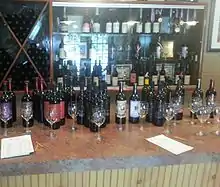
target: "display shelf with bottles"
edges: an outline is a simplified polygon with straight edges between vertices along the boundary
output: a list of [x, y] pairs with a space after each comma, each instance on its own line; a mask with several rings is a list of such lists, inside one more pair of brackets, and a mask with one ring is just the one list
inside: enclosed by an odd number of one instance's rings
[[[55, 80], [61, 74], [66, 75], [75, 73], [77, 80], [88, 77], [103, 79], [107, 80], [108, 86], [118, 86], [118, 81], [124, 80], [127, 86], [132, 86], [136, 81], [139, 86], [143, 86], [143, 81], [146, 73], [153, 79], [156, 85], [159, 79], [164, 80], [171, 85], [177, 84], [178, 77], [183, 77], [184, 85], [191, 85], [195, 84], [200, 71], [200, 67], [203, 30], [204, 13], [205, 5], [200, 3], [191, 3], [171, 2], [167, 3], [147, 2], [138, 2], [122, 3], [116, 2], [112, 3], [108, 2], [98, 3], [74, 2], [55, 2], [53, 4], [53, 52], [55, 57], [54, 62]], [[76, 86], [78, 85], [76, 80]]]
[[12, 84], [13, 90], [19, 91], [23, 90], [23, 85], [25, 80], [31, 81], [29, 86], [32, 90], [34, 83], [34, 78], [36, 75], [42, 78], [44, 81], [49, 79], [49, 65], [50, 59], [49, 36], [49, 27], [48, 14], [49, 3], [41, 1], [42, 2], [34, 1], [30, 2], [20, 1], [9, 1], [2, 4], [0, 2], [0, 34], [1, 32], [0, 41], [0, 69], [4, 70], [0, 72], [0, 87], [2, 86], [3, 82], [9, 78], [13, 79], [12, 80]]

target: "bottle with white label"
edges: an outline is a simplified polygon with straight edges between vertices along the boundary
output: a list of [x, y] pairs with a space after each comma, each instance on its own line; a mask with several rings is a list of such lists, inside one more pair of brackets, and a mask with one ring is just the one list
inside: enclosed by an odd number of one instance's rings
[[128, 33], [128, 25], [127, 20], [124, 20], [122, 23], [122, 27], [121, 25], [122, 29], [121, 27], [121, 32], [124, 34]]
[[118, 17], [116, 17], [113, 23], [113, 33], [119, 33], [120, 31], [120, 23], [118, 19], [116, 18]]
[[159, 33], [160, 31], [160, 25], [162, 21], [161, 15], [159, 13], [158, 15], [157, 9], [155, 13], [154, 11], [154, 19], [155, 17], [153, 24], [153, 33]]
[[152, 26], [151, 17], [151, 9], [148, 10], [150, 11], [146, 13], [146, 19], [144, 25], [144, 33], [148, 34], [151, 33]]
[[137, 123], [139, 122], [140, 114], [140, 97], [137, 91], [137, 83], [135, 83], [133, 87], [133, 92], [130, 98], [129, 103], [129, 122], [132, 123]]
[[95, 33], [99, 33], [100, 31], [100, 19], [99, 12], [99, 8], [96, 8], [96, 14], [94, 18], [93, 27], [93, 32]]
[[67, 18], [66, 11], [66, 7], [64, 7], [64, 11], [63, 18], [59, 20], [60, 25], [59, 26], [61, 32], [68, 32], [68, 26], [67, 21], [68, 19]]
[[112, 86], [118, 86], [118, 75], [117, 68], [115, 65], [112, 75]]
[[161, 41], [161, 37], [159, 35], [157, 42], [155, 51], [156, 57], [157, 59], [161, 59], [162, 47]]
[[95, 63], [93, 67], [92, 78], [93, 76], [93, 83], [97, 86], [99, 86], [99, 80], [98, 69], [97, 60], [95, 60]]
[[143, 24], [142, 17], [142, 13], [143, 11], [141, 7], [140, 11], [140, 15], [138, 24], [137, 22], [136, 25], [136, 33], [142, 33], [143, 29]]
[[105, 30], [106, 28], [106, 33], [112, 33], [112, 29], [113, 25], [110, 15], [107, 20]]
[[64, 44], [63, 39], [62, 37], [61, 42], [59, 46], [59, 58], [61, 59], [65, 59], [66, 57], [66, 53], [64, 49]]
[[107, 86], [110, 86], [111, 84], [111, 80], [112, 82], [111, 77], [111, 67], [109, 63], [106, 67], [106, 75], [105, 80], [107, 84]]
[[116, 111], [115, 120], [116, 124], [125, 124], [126, 122], [126, 114], [127, 104], [126, 97], [123, 91], [123, 83], [121, 80], [119, 83], [119, 91], [116, 96]]
[[88, 14], [88, 9], [86, 9], [85, 14], [83, 20], [82, 32], [89, 33], [90, 32], [90, 28], [91, 22], [90, 18]]

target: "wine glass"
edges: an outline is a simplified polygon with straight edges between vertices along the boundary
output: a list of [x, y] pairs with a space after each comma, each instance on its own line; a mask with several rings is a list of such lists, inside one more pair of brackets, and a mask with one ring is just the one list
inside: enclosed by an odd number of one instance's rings
[[0, 117], [4, 124], [4, 129], [3, 136], [7, 137], [8, 135], [7, 124], [10, 119], [12, 119], [12, 107], [11, 103], [1, 103], [0, 108]]
[[99, 107], [95, 108], [93, 111], [92, 118], [92, 122], [96, 124], [95, 125], [98, 127], [97, 140], [99, 142], [101, 142], [102, 141], [101, 132], [100, 133], [101, 128], [100, 128], [105, 121], [105, 110]]
[[167, 134], [170, 134], [171, 133], [170, 126], [170, 122], [173, 118], [175, 114], [175, 109], [173, 103], [167, 103], [169, 104], [165, 104], [163, 115], [167, 122], [166, 121], [167, 125], [166, 124], [167, 128], [166, 127], [164, 132]]
[[56, 135], [54, 131], [53, 130], [53, 124], [57, 122], [58, 121], [60, 117], [59, 118], [60, 113], [57, 107], [55, 106], [56, 107], [50, 106], [48, 106], [48, 111], [45, 112], [45, 117], [47, 121], [50, 125], [50, 138], [52, 138], [52, 139], [56, 137]]
[[25, 123], [25, 133], [27, 134], [31, 134], [31, 130], [29, 128], [29, 121], [33, 116], [33, 112], [32, 103], [30, 102], [23, 102], [21, 105], [21, 111], [20, 109], [21, 116], [25, 121], [26, 125]]
[[201, 126], [201, 127], [200, 131], [195, 134], [198, 136], [205, 136], [205, 132], [202, 130], [202, 126], [203, 127], [205, 122], [209, 119], [211, 111], [210, 107], [206, 105], [202, 105], [204, 106], [200, 106], [197, 111], [196, 114], [197, 117], [200, 122]]
[[148, 112], [148, 103], [144, 101], [140, 101], [139, 115], [141, 120], [141, 123], [140, 130], [143, 130], [143, 126], [144, 120]]
[[202, 99], [198, 97], [195, 98], [194, 97], [192, 101], [190, 98], [188, 105], [188, 107], [189, 109], [192, 114], [190, 124], [193, 124], [191, 125], [195, 124], [194, 119], [193, 121], [195, 113], [197, 112], [198, 108], [202, 106]]
[[214, 116], [214, 120], [215, 120], [217, 124], [217, 128], [215, 132], [215, 135], [219, 136], [220, 134], [220, 106], [216, 106], [213, 111]]
[[73, 119], [72, 130], [72, 131], [76, 131], [77, 129], [75, 126], [75, 120], [77, 112], [77, 106], [75, 102], [69, 102], [68, 105], [68, 113], [71, 117]]
[[174, 113], [174, 120], [173, 125], [176, 126], [177, 124], [176, 116], [181, 109], [182, 107], [182, 102], [181, 97], [174, 97], [171, 104], [173, 105]]
[[[211, 116], [214, 117], [213, 115], [215, 115], [213, 113], [216, 105], [215, 101], [215, 97], [213, 94], [211, 95], [206, 98], [207, 106], [210, 107], [211, 111]], [[207, 123], [212, 123], [209, 121], [207, 121]]]

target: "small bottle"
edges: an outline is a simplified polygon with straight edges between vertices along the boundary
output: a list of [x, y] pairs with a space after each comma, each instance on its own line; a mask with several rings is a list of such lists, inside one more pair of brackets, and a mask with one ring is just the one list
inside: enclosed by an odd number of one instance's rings
[[118, 75], [117, 68], [115, 65], [112, 75], [112, 86], [118, 86]]
[[165, 82], [165, 79], [166, 73], [164, 64], [162, 64], [162, 66], [161, 70], [159, 74], [160, 80], [161, 81]]

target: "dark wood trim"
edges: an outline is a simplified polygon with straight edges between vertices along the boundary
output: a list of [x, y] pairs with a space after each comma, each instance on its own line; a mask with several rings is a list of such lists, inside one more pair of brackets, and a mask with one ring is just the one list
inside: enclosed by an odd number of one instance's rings
[[52, 0], [50, 0], [49, 5], [49, 29], [50, 45], [50, 78], [53, 82], [54, 76], [54, 62], [53, 58], [54, 60], [53, 45], [53, 11]]

